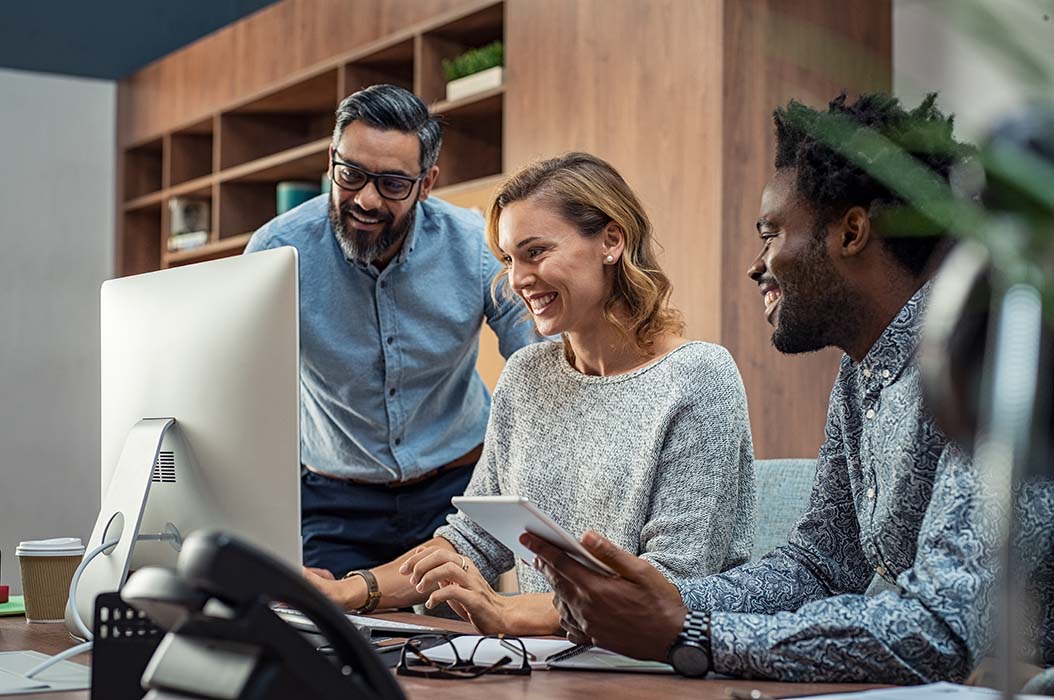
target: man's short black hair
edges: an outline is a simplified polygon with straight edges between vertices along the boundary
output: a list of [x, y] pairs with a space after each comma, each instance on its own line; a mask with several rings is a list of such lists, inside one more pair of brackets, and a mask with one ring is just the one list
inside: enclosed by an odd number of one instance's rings
[[[841, 217], [850, 206], [860, 206], [869, 210], [874, 203], [912, 208], [905, 199], [827, 144], [817, 139], [810, 125], [815, 125], [824, 115], [831, 115], [874, 131], [930, 169], [935, 176], [947, 183], [953, 168], [972, 153], [972, 148], [953, 140], [953, 116], [946, 116], [935, 106], [937, 94], [932, 92], [914, 110], [906, 111], [897, 98], [880, 93], [862, 95], [851, 105], [843, 93], [829, 103], [827, 112], [818, 112], [794, 100], [774, 112], [777, 142], [775, 164], [776, 169], [795, 168], [798, 192], [815, 209], [818, 227]], [[926, 235], [884, 235], [880, 238], [895, 260], [915, 276], [921, 273], [946, 233], [927, 227]]]
[[361, 121], [374, 128], [416, 134], [420, 144], [420, 166], [422, 174], [437, 163], [442, 140], [441, 126], [438, 120], [430, 114], [423, 102], [411, 92], [395, 85], [377, 84], [360, 90], [346, 97], [339, 105], [336, 111], [336, 120], [332, 144], [336, 146], [347, 126], [354, 121]]

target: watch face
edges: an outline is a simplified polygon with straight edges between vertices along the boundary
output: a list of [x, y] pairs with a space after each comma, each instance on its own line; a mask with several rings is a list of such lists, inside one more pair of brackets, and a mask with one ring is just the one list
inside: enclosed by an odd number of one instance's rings
[[709, 662], [706, 654], [700, 645], [689, 642], [682, 642], [675, 646], [670, 654], [670, 663], [678, 673], [688, 677], [700, 677], [706, 675], [709, 670]]

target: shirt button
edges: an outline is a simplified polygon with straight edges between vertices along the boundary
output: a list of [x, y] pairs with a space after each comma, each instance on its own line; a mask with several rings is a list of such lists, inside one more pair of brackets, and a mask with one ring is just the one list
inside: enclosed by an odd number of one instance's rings
[[394, 340], [394, 337], [390, 336], [388, 337], [387, 337], [386, 341], [389, 345], [393, 344]]
[[389, 391], [389, 396], [394, 396], [396, 392], [396, 389], [392, 388]]
[[380, 281], [380, 285], [378, 285], [382, 288], [385, 288], [386, 286], [386, 281]]
[[888, 369], [884, 369], [881, 374], [883, 378], [888, 378], [892, 375]]
[[875, 570], [880, 576], [884, 578], [888, 575], [888, 570], [883, 564], [879, 564]]
[[401, 444], [401, 438], [395, 438], [394, 443], [397, 446]]
[[872, 419], [876, 416], [876, 412], [872, 409], [868, 409], [865, 415], [867, 419]]
[[876, 492], [874, 488], [872, 487], [873, 488], [868, 488], [867, 493], [866, 491], [867, 498], [872, 499], [875, 497]]
[[865, 368], [862, 373], [865, 377], [870, 378], [872, 373], [870, 369]]

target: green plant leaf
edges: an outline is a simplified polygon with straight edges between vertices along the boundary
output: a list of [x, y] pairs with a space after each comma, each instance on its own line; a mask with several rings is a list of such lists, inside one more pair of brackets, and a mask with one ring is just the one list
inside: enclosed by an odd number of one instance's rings
[[480, 72], [496, 66], [504, 65], [503, 42], [496, 41], [481, 47], [472, 49], [453, 59], [442, 59], [442, 65], [445, 77], [448, 82], [453, 80]]

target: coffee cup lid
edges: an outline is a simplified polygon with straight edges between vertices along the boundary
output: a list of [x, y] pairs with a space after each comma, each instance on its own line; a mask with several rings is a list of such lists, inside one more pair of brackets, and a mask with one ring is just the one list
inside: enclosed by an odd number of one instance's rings
[[65, 537], [40, 540], [20, 542], [16, 549], [16, 556], [80, 556], [85, 552], [80, 538]]

